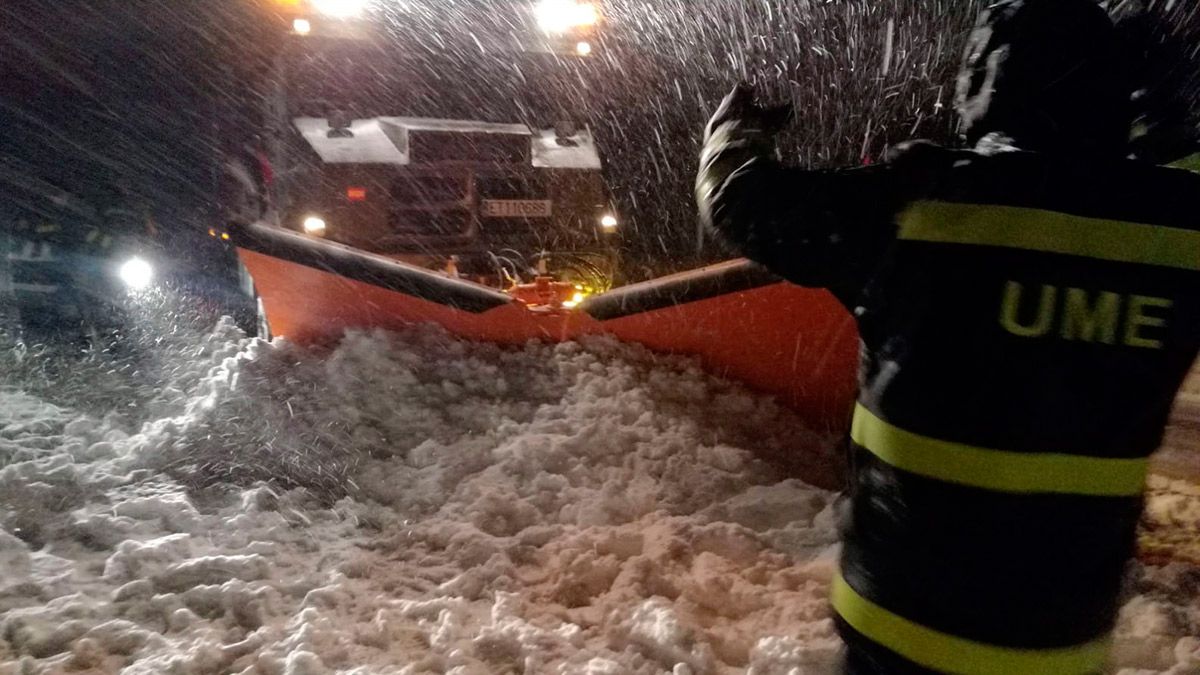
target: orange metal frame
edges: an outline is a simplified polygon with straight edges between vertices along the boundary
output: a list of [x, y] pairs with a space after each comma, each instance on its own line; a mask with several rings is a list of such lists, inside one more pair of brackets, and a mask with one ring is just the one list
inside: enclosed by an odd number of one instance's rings
[[426, 322], [438, 323], [451, 333], [467, 339], [517, 345], [531, 340], [566, 341], [593, 334], [610, 334], [622, 340], [640, 343], [657, 352], [695, 356], [710, 373], [742, 382], [759, 391], [775, 395], [816, 429], [838, 433], [845, 431], [854, 397], [858, 342], [853, 319], [830, 294], [781, 282], [600, 321], [581, 309], [542, 311], [516, 301], [479, 313], [465, 311], [240, 247], [238, 253], [258, 289], [272, 333], [303, 344], [337, 338], [346, 328], [365, 327], [400, 328]]

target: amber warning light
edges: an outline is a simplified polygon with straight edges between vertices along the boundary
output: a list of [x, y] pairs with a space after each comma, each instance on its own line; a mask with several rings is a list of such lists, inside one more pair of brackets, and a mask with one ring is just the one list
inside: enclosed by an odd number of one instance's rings
[[346, 191], [347, 198], [351, 201], [365, 201], [367, 198], [367, 189], [364, 187], [348, 187]]

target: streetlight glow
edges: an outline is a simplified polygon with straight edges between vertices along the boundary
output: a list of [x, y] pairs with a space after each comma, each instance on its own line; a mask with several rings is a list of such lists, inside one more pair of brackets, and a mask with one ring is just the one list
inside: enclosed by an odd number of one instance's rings
[[571, 30], [593, 26], [599, 22], [599, 13], [594, 3], [586, 2], [578, 2], [574, 0], [542, 0], [535, 9], [538, 24], [545, 32], [561, 34]]
[[613, 214], [606, 214], [602, 217], [600, 223], [603, 230], [610, 232], [615, 231], [618, 227], [619, 223], [618, 219]]
[[323, 15], [333, 18], [343, 19], [356, 18], [362, 15], [365, 9], [367, 2], [366, 0], [313, 0], [313, 6], [316, 11]]
[[293, 26], [293, 32], [298, 35], [305, 36], [310, 34], [312, 30], [311, 22], [307, 19], [301, 18], [297, 18], [293, 20], [292, 28]]
[[584, 41], [580, 41], [576, 46], [576, 51], [577, 55], [584, 57], [591, 55], [593, 51], [591, 43]]

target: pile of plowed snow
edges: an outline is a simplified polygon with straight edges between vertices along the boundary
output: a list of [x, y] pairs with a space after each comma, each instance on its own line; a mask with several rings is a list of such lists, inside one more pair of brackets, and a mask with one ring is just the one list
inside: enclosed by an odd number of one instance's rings
[[[140, 417], [118, 409], [100, 419], [57, 407], [14, 387], [0, 390], [0, 659], [12, 673], [250, 674], [389, 673], [750, 673], [811, 674], [834, 673], [839, 646], [825, 604], [836, 555], [835, 495], [782, 475], [757, 457], [802, 453], [826, 464], [835, 443], [812, 433], [775, 403], [703, 374], [693, 363], [605, 340], [509, 349], [459, 342], [431, 329], [402, 334], [352, 333], [330, 350], [246, 340], [224, 323], [172, 363], [162, 390], [139, 405]], [[1200, 671], [1200, 572], [1177, 564], [1138, 570], [1117, 640], [1116, 660], [1131, 673]]]

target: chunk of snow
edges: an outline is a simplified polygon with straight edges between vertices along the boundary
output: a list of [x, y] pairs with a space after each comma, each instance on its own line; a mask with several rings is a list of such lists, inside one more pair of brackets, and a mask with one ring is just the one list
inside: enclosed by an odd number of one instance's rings
[[[354, 675], [529, 673], [827, 675], [835, 671], [840, 649], [826, 597], [837, 559], [836, 499], [759, 460], [827, 443], [775, 402], [704, 374], [694, 362], [607, 340], [510, 348], [461, 342], [435, 330], [350, 332], [334, 347], [311, 351], [286, 342], [246, 341], [225, 323], [167, 364], [174, 377], [139, 414], [83, 416], [0, 388], [0, 440], [22, 457], [0, 467], [0, 515], [21, 512], [20, 529], [0, 529], [0, 659], [23, 659], [28, 672], [91, 668], [96, 673], [336, 673]], [[1115, 637], [1115, 670], [1182, 675], [1196, 669], [1200, 618], [1194, 566], [1138, 567], [1136, 593], [1125, 606]], [[1155, 487], [1147, 511], [1168, 532], [1188, 532], [1200, 495], [1167, 483]]]

